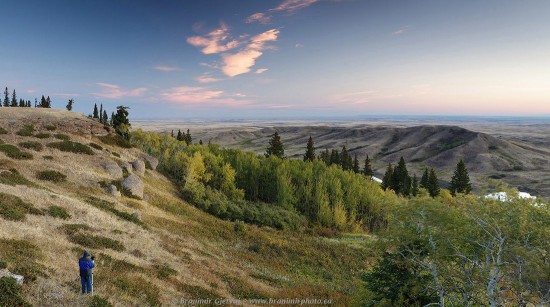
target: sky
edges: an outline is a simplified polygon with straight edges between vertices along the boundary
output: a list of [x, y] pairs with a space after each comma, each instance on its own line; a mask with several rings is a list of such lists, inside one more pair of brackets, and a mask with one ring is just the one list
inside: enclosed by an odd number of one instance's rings
[[550, 115], [550, 0], [455, 0], [147, 0], [104, 0], [84, 1], [2, 0], [0, 24], [0, 87], [17, 91], [18, 97], [31, 100], [50, 95], [54, 108], [64, 108], [70, 98], [75, 100], [74, 110], [90, 115], [94, 103], [101, 104], [110, 112], [118, 105], [129, 106], [131, 119], [235, 118], [282, 118], [383, 115]]

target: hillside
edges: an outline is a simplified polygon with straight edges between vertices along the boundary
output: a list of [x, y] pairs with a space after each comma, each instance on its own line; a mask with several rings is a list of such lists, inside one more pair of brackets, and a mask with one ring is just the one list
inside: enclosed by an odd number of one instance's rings
[[[144, 163], [148, 168], [142, 173], [139, 167], [130, 167], [129, 163], [150, 158], [136, 148], [129, 148], [99, 123], [78, 113], [55, 110], [15, 108], [1, 108], [0, 113], [1, 140], [0, 165], [0, 258], [10, 271], [26, 276], [21, 293], [24, 299], [36, 306], [88, 306], [91, 298], [80, 296], [77, 260], [84, 248], [96, 255], [95, 292], [117, 306], [176, 305], [187, 299], [223, 298], [228, 299], [267, 298], [331, 298], [336, 305], [347, 305], [359, 282], [359, 274], [367, 265], [369, 254], [361, 244], [367, 236], [341, 236], [330, 239], [318, 236], [312, 231], [289, 232], [220, 220], [191, 206], [180, 197], [180, 189], [162, 174], [151, 168], [151, 163]], [[133, 196], [125, 189], [120, 197], [107, 190], [110, 183], [120, 187], [120, 182], [133, 174], [144, 183], [143, 198]]]
[[[479, 189], [486, 184], [487, 178], [500, 179], [513, 186], [539, 196], [550, 197], [550, 186], [543, 184], [550, 179], [550, 148], [535, 145], [515, 138], [510, 140], [484, 133], [470, 130], [456, 126], [438, 125], [425, 125], [409, 127], [397, 127], [385, 125], [375, 126], [359, 125], [347, 127], [320, 126], [280, 126], [276, 127], [285, 146], [285, 155], [295, 158], [301, 158], [305, 150], [305, 145], [310, 135], [313, 137], [318, 153], [325, 149], [341, 149], [345, 144], [351, 155], [357, 154], [359, 159], [364, 159], [367, 154], [373, 159], [375, 172], [380, 176], [384, 173], [387, 163], [396, 163], [402, 155], [405, 158], [410, 169], [420, 176], [425, 166], [437, 168], [439, 178], [448, 181], [459, 159], [464, 159], [474, 183]], [[257, 153], [264, 153], [271, 136], [275, 132], [275, 127], [264, 128], [260, 126], [249, 127], [195, 128], [192, 132], [194, 140], [210, 141], [227, 147], [253, 151]]]

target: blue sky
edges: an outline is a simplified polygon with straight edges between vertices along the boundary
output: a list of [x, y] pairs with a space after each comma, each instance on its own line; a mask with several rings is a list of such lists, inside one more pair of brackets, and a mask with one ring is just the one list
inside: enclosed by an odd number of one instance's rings
[[259, 0], [240, 1], [218, 0], [185, 1], [181, 0], [141, 1], [136, 0], [48, 1], [3, 0], [2, 5], [0, 63], [0, 86], [17, 90], [19, 97], [32, 100], [44, 94], [52, 97], [54, 107], [63, 108], [70, 97], [76, 99], [75, 110], [89, 114], [94, 103], [102, 103], [109, 111], [118, 105], [130, 106], [132, 118], [272, 118], [387, 114], [404, 115], [432, 114], [473, 115], [550, 115], [550, 2], [541, 0], [517, 1], [498, 0], [474, 1], [415, 0], [400, 1], [338, 0]]

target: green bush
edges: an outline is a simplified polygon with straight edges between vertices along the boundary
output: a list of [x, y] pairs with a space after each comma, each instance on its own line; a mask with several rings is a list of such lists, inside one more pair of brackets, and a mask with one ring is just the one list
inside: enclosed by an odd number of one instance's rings
[[92, 299], [89, 306], [92, 307], [113, 307], [113, 305], [105, 298], [95, 295], [92, 298]]
[[2, 127], [0, 127], [0, 134], [6, 134], [9, 132], [7, 130]]
[[125, 249], [122, 243], [116, 240], [101, 236], [94, 235], [87, 233], [82, 233], [78, 232], [68, 237], [69, 241], [73, 243], [78, 244], [85, 247], [90, 248], [96, 249], [105, 248], [111, 249], [117, 251], [124, 251]]
[[66, 175], [63, 174], [57, 171], [49, 170], [45, 170], [47, 171], [41, 171], [37, 173], [37, 178], [41, 180], [50, 181], [56, 183], [62, 182], [66, 181]]
[[40, 151], [43, 149], [43, 145], [41, 143], [34, 141], [26, 141], [28, 142], [23, 142], [19, 143], [19, 146], [27, 149], [31, 149], [36, 151]]
[[89, 146], [98, 150], [103, 150], [103, 147], [99, 145], [94, 143], [90, 143]]
[[109, 134], [107, 135], [98, 137], [100, 141], [104, 143], [104, 144], [125, 148], [130, 148], [134, 147], [132, 144], [118, 135], [113, 135]]
[[34, 126], [32, 125], [26, 125], [15, 133], [18, 135], [23, 136], [32, 136], [34, 131]]
[[54, 137], [58, 139], [66, 141], [70, 140], [70, 137], [68, 135], [59, 133], [57, 134], [55, 134]]
[[25, 185], [31, 187], [36, 187], [36, 185], [21, 175], [19, 173], [16, 169], [13, 168], [8, 171], [4, 170], [5, 171], [0, 172], [0, 183], [5, 184], [11, 185], [12, 186], [21, 185]]
[[51, 134], [47, 133], [37, 133], [39, 134], [35, 134], [34, 137], [41, 139], [43, 139], [50, 138], [51, 136]]
[[167, 280], [171, 278], [169, 277], [176, 275], [177, 273], [177, 271], [172, 268], [167, 264], [166, 263], [162, 265], [155, 264], [157, 265], [153, 265], [153, 266], [157, 271], [157, 277], [160, 279]]
[[80, 143], [69, 141], [63, 141], [61, 142], [55, 142], [47, 144], [48, 147], [57, 149], [65, 152], [80, 153], [89, 155], [93, 155], [94, 153], [91, 148], [86, 145]]
[[0, 144], [0, 151], [5, 153], [8, 157], [19, 160], [28, 160], [33, 159], [33, 155], [30, 153], [22, 151], [20, 149], [13, 145], [6, 144], [2, 144], [1, 146]]
[[20, 293], [21, 289], [19, 285], [16, 284], [16, 279], [9, 277], [5, 276], [0, 278], [0, 306], [20, 307], [33, 306], [27, 302], [22, 298]]
[[48, 215], [49, 215], [53, 217], [60, 218], [65, 220], [70, 218], [71, 216], [64, 208], [57, 206], [53, 205], [55, 206], [50, 206], [47, 211]]
[[42, 211], [36, 208], [31, 204], [25, 202], [16, 196], [4, 193], [0, 193], [0, 215], [5, 219], [15, 221], [20, 221], [25, 219], [26, 214], [43, 215]]
[[56, 126], [54, 125], [49, 125], [45, 126], [46, 130], [51, 131], [52, 131], [56, 130]]

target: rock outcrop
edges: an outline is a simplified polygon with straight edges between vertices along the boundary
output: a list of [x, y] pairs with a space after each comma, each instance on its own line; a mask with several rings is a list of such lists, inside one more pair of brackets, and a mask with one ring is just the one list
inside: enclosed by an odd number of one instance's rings
[[123, 188], [128, 190], [132, 195], [141, 199], [143, 199], [143, 195], [144, 185], [143, 181], [136, 175], [134, 174], [130, 174], [122, 183]]
[[132, 165], [134, 172], [140, 175], [144, 175], [145, 171], [145, 163], [141, 160], [136, 160], [132, 162]]
[[123, 171], [121, 167], [115, 162], [113, 161], [107, 161], [103, 166], [105, 170], [108, 174], [117, 178], [119, 178], [123, 176]]
[[159, 163], [159, 160], [157, 158], [147, 155], [143, 155], [142, 158], [149, 163], [152, 169], [152, 170], [156, 170], [157, 167]]

